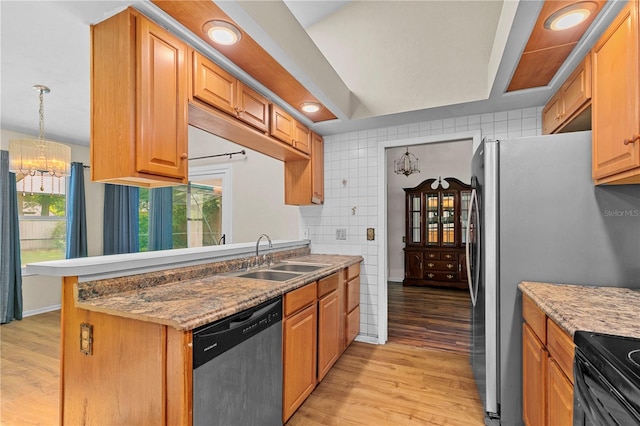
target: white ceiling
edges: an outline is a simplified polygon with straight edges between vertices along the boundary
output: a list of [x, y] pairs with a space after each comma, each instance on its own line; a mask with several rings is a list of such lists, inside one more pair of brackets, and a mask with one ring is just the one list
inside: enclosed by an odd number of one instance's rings
[[[594, 30], [585, 37], [548, 87], [525, 90], [508, 94], [504, 92], [542, 4], [539, 0], [381, 1], [335, 1], [269, 0], [263, 1], [227, 0], [217, 4], [334, 113], [338, 120], [309, 125], [321, 134], [338, 133], [443, 118], [543, 105], [584, 55], [621, 6], [622, 2], [610, 3], [593, 25]], [[45, 132], [48, 139], [88, 145], [90, 131], [89, 24], [100, 21], [131, 4], [187, 38], [194, 37], [148, 1], [12, 1], [2, 0], [0, 4], [1, 58], [1, 128], [37, 136], [38, 118], [38, 97], [32, 86], [40, 83], [51, 87], [51, 93], [45, 96]], [[219, 53], [200, 42], [191, 41], [215, 58]]]

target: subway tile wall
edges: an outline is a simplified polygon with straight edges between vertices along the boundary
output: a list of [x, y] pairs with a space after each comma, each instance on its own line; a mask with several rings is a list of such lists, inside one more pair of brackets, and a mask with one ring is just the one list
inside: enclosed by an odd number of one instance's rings
[[[305, 206], [300, 208], [300, 236], [308, 231], [312, 253], [324, 253], [361, 255], [364, 259], [361, 269], [361, 316], [360, 337], [368, 341], [375, 341], [378, 336], [378, 293], [379, 289], [378, 266], [383, 260], [378, 258], [378, 236], [381, 224], [378, 215], [378, 185], [383, 182], [378, 175], [378, 143], [416, 137], [480, 130], [483, 138], [502, 139], [541, 135], [541, 107], [529, 108], [447, 119], [328, 136], [324, 138], [324, 160], [325, 200], [323, 206]], [[366, 228], [374, 228], [377, 238], [371, 242], [366, 239]], [[338, 230], [346, 230], [346, 239], [337, 239]]]

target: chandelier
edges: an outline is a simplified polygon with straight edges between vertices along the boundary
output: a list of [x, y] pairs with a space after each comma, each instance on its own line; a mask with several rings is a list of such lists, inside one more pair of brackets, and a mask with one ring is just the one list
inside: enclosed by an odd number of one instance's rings
[[70, 174], [71, 150], [69, 146], [62, 144], [45, 140], [44, 133], [44, 94], [51, 92], [48, 87], [35, 84], [34, 89], [39, 92], [39, 139], [26, 139], [10, 140], [9, 147], [10, 171], [16, 172], [23, 193], [29, 188], [33, 194], [33, 181], [39, 177], [40, 191], [54, 194], [54, 179], [57, 179], [58, 194], [62, 193], [60, 179]]
[[420, 173], [419, 166], [419, 160], [415, 157], [416, 156], [408, 152], [408, 146], [405, 153], [401, 155], [401, 157], [394, 161], [394, 172], [397, 174], [404, 174], [406, 177], [414, 173]]

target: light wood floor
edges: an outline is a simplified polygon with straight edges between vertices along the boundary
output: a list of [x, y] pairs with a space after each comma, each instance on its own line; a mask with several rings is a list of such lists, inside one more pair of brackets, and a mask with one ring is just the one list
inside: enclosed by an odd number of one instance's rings
[[[392, 283], [389, 287], [389, 343], [378, 346], [355, 342], [351, 345], [318, 387], [288, 422], [289, 426], [308, 425], [483, 425], [482, 409], [468, 362], [468, 326], [469, 312], [468, 295], [463, 291], [412, 287], [403, 287]], [[0, 326], [1, 351], [0, 368], [0, 425], [53, 425], [58, 423], [60, 311], [56, 311], [27, 318]]]

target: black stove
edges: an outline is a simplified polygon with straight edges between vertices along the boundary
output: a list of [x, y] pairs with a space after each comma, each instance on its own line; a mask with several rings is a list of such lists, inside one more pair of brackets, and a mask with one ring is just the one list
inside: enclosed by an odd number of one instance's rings
[[618, 425], [631, 426], [640, 425], [640, 339], [599, 333], [579, 331], [573, 336], [576, 347], [576, 354], [574, 366], [574, 425]]

